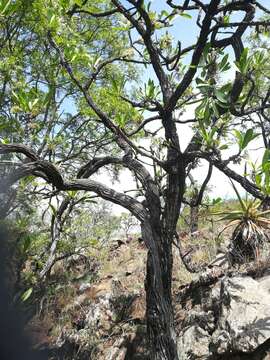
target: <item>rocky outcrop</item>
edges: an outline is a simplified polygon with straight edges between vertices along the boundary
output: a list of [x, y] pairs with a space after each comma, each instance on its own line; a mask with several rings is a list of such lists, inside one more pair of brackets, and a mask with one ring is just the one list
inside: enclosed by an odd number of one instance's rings
[[188, 297], [185, 291], [180, 295], [178, 300], [182, 303], [178, 310], [183, 312], [179, 323], [178, 344], [179, 360], [191, 360], [200, 359], [204, 360], [217, 359], [270, 359], [270, 347], [268, 343], [270, 342], [270, 275], [266, 274], [260, 278], [256, 278], [246, 275], [242, 276], [236, 273], [227, 275], [217, 276], [213, 282], [205, 285], [198, 286], [197, 291], [192, 291]]
[[[82, 284], [78, 290], [79, 294], [75, 299], [73, 303], [68, 305], [65, 311], [70, 311], [74, 314], [79, 309], [78, 317], [73, 318], [72, 328], [63, 328], [61, 333], [55, 343], [54, 351], [56, 355], [52, 358], [58, 359], [60, 355], [69, 359], [94, 359], [113, 360], [136, 359], [127, 354], [132, 353], [132, 346], [136, 347], [135, 353], [139, 353], [139, 347], [143, 342], [143, 337], [146, 334], [139, 334], [138, 329], [139, 326], [144, 327], [145, 304], [144, 293], [140, 292], [132, 293], [128, 293], [122, 284], [120, 280], [110, 279], [101, 281], [99, 284], [92, 285]], [[145, 357], [138, 357], [139, 360]]]
[[[143, 287], [146, 251], [140, 244], [134, 243], [128, 247], [124, 244], [109, 253], [107, 258], [93, 270], [99, 273], [87, 275], [88, 267], [84, 267], [85, 259], [75, 258], [71, 264], [72, 277], [64, 291], [60, 289], [49, 313], [45, 311], [43, 323], [39, 316], [38, 327], [32, 325], [37, 343], [43, 348], [47, 343], [50, 349], [50, 360], [64, 359], [69, 360], [149, 360], [145, 318], [145, 292]], [[175, 319], [179, 360], [270, 360], [270, 261], [259, 261], [236, 268], [230, 267], [226, 254], [220, 253], [208, 266], [206, 271], [187, 278], [187, 285], [183, 285], [174, 278], [174, 287], [173, 300], [175, 307]], [[183, 270], [181, 276], [183, 280]]]

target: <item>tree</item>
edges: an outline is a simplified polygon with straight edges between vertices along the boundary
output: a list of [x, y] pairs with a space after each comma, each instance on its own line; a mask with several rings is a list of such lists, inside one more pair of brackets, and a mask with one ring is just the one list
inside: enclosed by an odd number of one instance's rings
[[188, 203], [189, 207], [190, 207], [189, 222], [189, 227], [191, 235], [197, 231], [198, 231], [199, 219], [199, 206], [202, 205], [203, 197], [204, 196], [207, 189], [208, 182], [211, 180], [213, 166], [210, 162], [208, 171], [206, 176], [200, 188], [199, 187], [194, 178], [190, 172], [188, 173], [188, 177], [190, 181], [190, 200], [184, 200], [182, 201]]
[[132, 230], [133, 232], [138, 224], [137, 220], [131, 214], [127, 213], [122, 213], [120, 217], [120, 221], [122, 230], [125, 236], [126, 241], [128, 241], [129, 242], [132, 238]]
[[[50, 230], [51, 230], [51, 241], [47, 249], [49, 255], [45, 263], [40, 272], [40, 277], [43, 281], [49, 274], [54, 264], [58, 261], [84, 251], [88, 248], [96, 245], [100, 247], [110, 242], [112, 234], [120, 227], [120, 218], [111, 214], [111, 208], [108, 203], [99, 201], [99, 203], [93, 200], [93, 197], [80, 197], [74, 192], [68, 192], [57, 208], [50, 204], [52, 211]], [[69, 216], [72, 212], [72, 218]], [[59, 255], [59, 249], [62, 254]], [[78, 208], [79, 204], [82, 207]]]
[[[253, 100], [257, 87], [249, 78], [253, 66], [262, 66], [259, 58], [250, 55], [244, 37], [252, 27], [269, 26], [269, 18], [257, 19], [256, 10], [267, 15], [270, 11], [257, 1], [233, 1], [211, 0], [207, 2], [186, 0], [179, 4], [169, 0], [156, 10], [153, 3], [141, 0], [59, 1], [46, 4], [37, 0], [25, 6], [23, 1], [5, 2], [1, 9], [2, 19], [1, 30], [5, 35], [1, 51], [8, 60], [9, 77], [3, 89], [7, 109], [2, 116], [5, 136], [0, 147], [0, 153], [10, 161], [19, 158], [19, 162], [13, 163], [11, 171], [2, 180], [1, 190], [7, 188], [28, 176], [39, 177], [52, 186], [45, 189], [52, 194], [73, 191], [93, 192], [104, 199], [126, 208], [140, 221], [143, 239], [148, 250], [146, 285], [147, 327], [152, 359], [178, 359], [174, 327], [171, 287], [172, 283], [172, 247], [176, 231], [176, 226], [186, 189], [186, 176], [201, 158], [238, 183], [256, 198], [263, 200], [268, 196], [260, 186], [246, 176], [237, 173], [230, 168], [230, 163], [240, 161], [244, 151], [256, 135], [251, 128], [232, 133], [239, 120], [269, 108], [270, 91], [266, 91], [255, 104]], [[136, 180], [138, 197], [132, 196], [104, 185], [92, 178], [102, 169], [109, 166], [118, 170], [122, 168], [131, 172]], [[181, 34], [184, 25], [196, 27], [197, 37], [188, 47], [182, 47]], [[183, 149], [183, 128], [192, 123], [194, 134], [187, 147]], [[238, 151], [224, 159], [229, 141], [238, 142]], [[138, 72], [144, 69], [150, 78], [142, 87]], [[183, 112], [196, 104], [192, 119], [183, 119]], [[14, 24], [15, 30], [10, 30], [10, 24]], [[230, 70], [230, 79], [224, 75]], [[240, 20], [234, 21], [234, 14]], [[69, 113], [62, 109], [72, 109]], [[14, 55], [17, 60], [12, 64]]]

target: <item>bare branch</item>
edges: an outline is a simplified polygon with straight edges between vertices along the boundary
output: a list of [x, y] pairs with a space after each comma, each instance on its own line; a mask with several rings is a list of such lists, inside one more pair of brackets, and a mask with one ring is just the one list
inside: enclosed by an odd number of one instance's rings
[[203, 23], [197, 43], [197, 44], [193, 53], [191, 62], [188, 70], [180, 83], [177, 87], [170, 99], [167, 105], [167, 110], [172, 111], [176, 105], [178, 100], [181, 96], [186, 90], [190, 84], [197, 70], [197, 67], [201, 58], [201, 55], [207, 41], [210, 28], [213, 16], [216, 12], [218, 6], [221, 0], [212, 0], [208, 8], [208, 10], [203, 21]]

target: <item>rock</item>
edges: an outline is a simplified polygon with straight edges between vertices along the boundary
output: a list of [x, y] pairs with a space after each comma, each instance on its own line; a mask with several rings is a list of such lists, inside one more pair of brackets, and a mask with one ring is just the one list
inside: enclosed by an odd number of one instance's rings
[[[185, 318], [182, 322], [182, 329], [180, 332], [178, 340], [178, 351], [180, 360], [205, 359], [213, 359], [221, 357], [225, 359], [244, 358], [256, 359], [252, 356], [266, 341], [270, 341], [270, 276], [266, 276], [260, 279], [254, 279], [249, 276], [234, 276], [220, 278], [214, 285], [209, 286], [208, 291], [200, 291], [202, 297], [199, 304], [195, 301], [192, 309], [186, 308], [186, 314]], [[190, 299], [187, 299], [187, 306], [190, 306]], [[267, 359], [267, 357], [261, 357], [258, 359]]]
[[224, 279], [222, 284], [220, 297], [221, 303], [221, 311], [218, 323], [218, 327], [217, 331], [227, 331], [231, 340], [229, 346], [236, 352], [252, 352], [260, 345], [264, 343], [270, 336], [270, 294], [267, 288], [268, 281], [260, 282], [249, 277], [235, 277]]
[[228, 269], [230, 265], [229, 261], [229, 257], [228, 257], [227, 253], [223, 253], [221, 252], [217, 254], [215, 258], [208, 266], [208, 267], [212, 267], [211, 268], [215, 266], [225, 268], [223, 269]]
[[112, 305], [110, 301], [110, 294], [101, 297], [99, 297], [98, 301], [94, 301], [89, 305], [87, 315], [86, 313], [85, 322], [85, 328], [87, 328], [93, 331], [96, 331], [109, 330], [108, 327], [109, 325], [112, 326], [112, 322], [113, 314]]
[[221, 354], [223, 354], [229, 351], [230, 347], [231, 339], [229, 332], [228, 332], [224, 330], [218, 330], [212, 335], [211, 346], [210, 344], [211, 351], [212, 353], [220, 355]]
[[209, 355], [209, 345], [211, 337], [207, 332], [198, 326], [194, 325], [187, 328], [184, 333], [179, 339], [177, 346], [178, 346], [179, 360], [192, 360], [199, 359], [204, 360], [208, 359]]
[[212, 312], [211, 311], [205, 312], [200, 312], [192, 310], [188, 313], [187, 319], [186, 317], [185, 322], [185, 326], [190, 326], [193, 324], [195, 324], [201, 328], [209, 332], [213, 331], [215, 329], [214, 320], [215, 320]]
[[122, 348], [122, 346], [126, 340], [125, 338], [119, 338], [121, 339], [117, 339], [113, 345], [109, 350], [108, 354], [105, 355], [106, 359], [107, 360], [124, 360], [126, 355], [127, 349], [124, 345]]
[[63, 329], [55, 344], [58, 353], [63, 354], [72, 353], [79, 349], [80, 353], [77, 358], [85, 360], [92, 359], [88, 355], [95, 350], [97, 354], [97, 358], [104, 360], [123, 360], [131, 357], [127, 353], [136, 335], [135, 329], [138, 324], [142, 325], [144, 321], [145, 309], [145, 297], [143, 292], [132, 293], [128, 293], [121, 282], [118, 278], [112, 278], [103, 280], [96, 284], [92, 284], [85, 283], [81, 284], [77, 291], [77, 296], [71, 305], [65, 308], [67, 313], [72, 311], [73, 317], [71, 322], [72, 328]]
[[72, 359], [79, 358], [85, 360], [90, 358], [91, 353], [93, 349], [93, 345], [91, 341], [90, 342], [90, 337], [88, 331], [83, 329], [77, 331], [69, 329], [63, 329], [60, 335], [56, 341], [54, 345], [54, 354], [56, 355], [55, 359], [67, 359], [65, 358]]
[[82, 293], [91, 288], [92, 285], [89, 283], [82, 283], [79, 287], [78, 292], [81, 293]]

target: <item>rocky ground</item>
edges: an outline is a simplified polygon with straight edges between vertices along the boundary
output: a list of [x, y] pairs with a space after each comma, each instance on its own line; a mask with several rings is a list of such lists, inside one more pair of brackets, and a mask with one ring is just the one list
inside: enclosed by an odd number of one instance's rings
[[[136, 238], [129, 242], [121, 241], [114, 243], [105, 254], [93, 254], [89, 257], [83, 256], [74, 257], [67, 262], [58, 264], [53, 270], [50, 287], [39, 301], [36, 314], [28, 324], [27, 330], [31, 335], [34, 347], [40, 349], [49, 349], [49, 359], [54, 360], [62, 359], [95, 360], [119, 360], [148, 359], [146, 339], [144, 278], [145, 274], [146, 248]], [[238, 269], [228, 269], [227, 263], [222, 254], [212, 264], [199, 274], [192, 275], [185, 270], [175, 250], [174, 279], [174, 289], [175, 317], [178, 341], [179, 358], [183, 360], [204, 359], [252, 359], [270, 359], [270, 275], [268, 271], [268, 260], [258, 262]], [[198, 247], [193, 253], [192, 261], [208, 259], [201, 255], [202, 250]]]
[[182, 318], [178, 323], [178, 347], [180, 360], [195, 359], [229, 359], [233, 360], [248, 359], [253, 360], [270, 359], [270, 284], [269, 261], [255, 263], [248, 267], [232, 271], [214, 267], [203, 273], [199, 278], [180, 290], [176, 299], [176, 305]]

